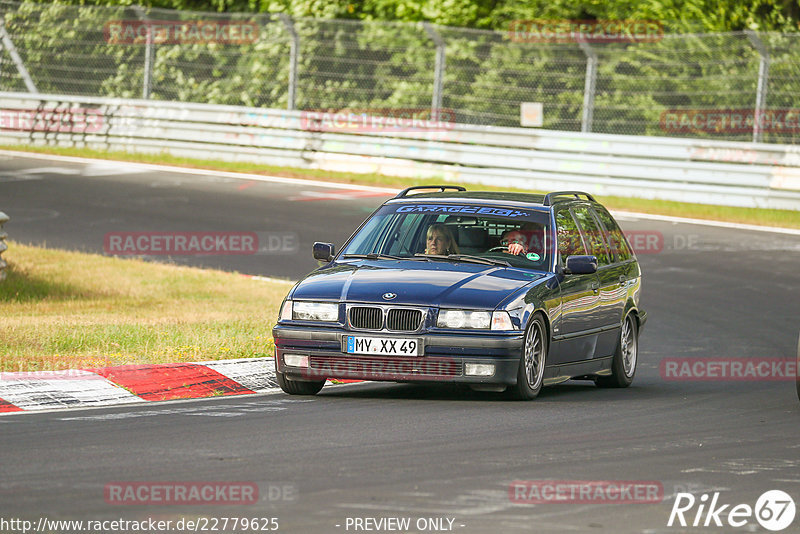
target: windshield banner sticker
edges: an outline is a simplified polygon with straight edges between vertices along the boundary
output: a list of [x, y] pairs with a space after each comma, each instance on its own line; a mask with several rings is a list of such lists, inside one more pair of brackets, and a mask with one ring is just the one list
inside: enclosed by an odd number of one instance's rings
[[515, 218], [516, 217], [526, 217], [530, 215], [529, 212], [525, 212], [511, 209], [460, 205], [438, 205], [425, 204], [421, 205], [407, 205], [401, 206], [395, 211], [398, 213], [410, 213], [414, 212], [437, 213], [463, 213], [481, 215], [490, 215]]

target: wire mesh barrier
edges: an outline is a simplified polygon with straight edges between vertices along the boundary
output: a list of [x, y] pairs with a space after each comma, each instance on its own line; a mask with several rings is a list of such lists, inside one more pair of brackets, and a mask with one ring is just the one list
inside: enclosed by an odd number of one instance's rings
[[800, 116], [795, 95], [800, 94], [800, 34], [737, 32], [721, 34], [649, 34], [643, 39], [550, 38], [522, 23], [504, 32], [435, 26], [428, 24], [294, 18], [277, 14], [227, 14], [146, 9], [136, 6], [103, 7], [0, 1], [0, 91], [131, 98], [298, 110], [390, 110], [447, 110], [455, 123], [512, 127], [520, 127], [521, 103], [541, 103], [541, 128], [555, 130], [796, 144], [800, 137]]

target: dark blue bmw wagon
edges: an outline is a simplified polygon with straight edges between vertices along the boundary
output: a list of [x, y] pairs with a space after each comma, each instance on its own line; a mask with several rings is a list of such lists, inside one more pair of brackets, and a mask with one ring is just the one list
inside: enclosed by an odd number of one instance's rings
[[377, 209], [355, 232], [337, 254], [332, 243], [314, 243], [313, 256], [324, 264], [296, 284], [287, 295], [273, 331], [277, 380], [287, 394], [313, 395], [320, 391], [327, 379], [351, 379], [376, 381], [464, 383], [477, 390], [503, 392], [516, 399], [535, 399], [542, 387], [571, 379], [590, 380], [603, 387], [628, 387], [635, 376], [639, 335], [647, 316], [640, 308], [641, 273], [637, 258], [612, 215], [587, 192], [561, 191], [543, 195], [491, 192], [469, 192], [459, 186], [419, 186], [406, 189]]

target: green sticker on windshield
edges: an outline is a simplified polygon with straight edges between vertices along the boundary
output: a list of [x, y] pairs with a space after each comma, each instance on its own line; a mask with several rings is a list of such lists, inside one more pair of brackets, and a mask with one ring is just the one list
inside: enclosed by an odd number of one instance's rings
[[526, 258], [531, 261], [538, 261], [540, 260], [540, 256], [536, 253], [532, 252], [530, 252], [526, 254]]

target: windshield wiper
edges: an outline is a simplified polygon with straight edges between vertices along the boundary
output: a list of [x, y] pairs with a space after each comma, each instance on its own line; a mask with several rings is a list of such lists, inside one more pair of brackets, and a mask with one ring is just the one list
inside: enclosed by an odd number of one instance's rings
[[342, 255], [342, 259], [367, 259], [372, 260], [379, 259], [402, 260], [413, 260], [416, 258], [400, 257], [386, 254], [378, 253], [370, 253], [368, 254], [346, 254]]
[[496, 265], [510, 267], [510, 263], [504, 260], [501, 260], [461, 254], [440, 255], [418, 254], [414, 254], [417, 257], [446, 260], [450, 261], [452, 260], [491, 265]]
[[460, 254], [452, 254], [448, 257], [468, 261], [472, 261], [478, 263], [483, 263], [493, 265], [499, 265], [508, 267], [512, 266], [508, 261], [490, 258], [486, 258], [477, 256]]

